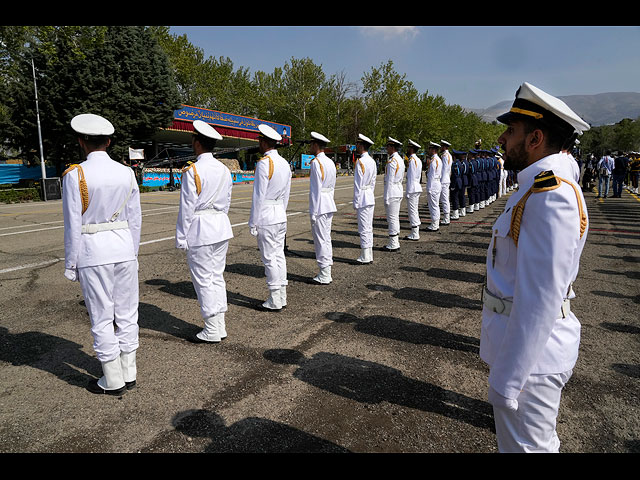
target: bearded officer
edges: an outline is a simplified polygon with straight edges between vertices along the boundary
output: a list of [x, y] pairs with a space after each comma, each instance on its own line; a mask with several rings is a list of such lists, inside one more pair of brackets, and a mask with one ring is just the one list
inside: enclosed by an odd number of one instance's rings
[[426, 230], [428, 232], [434, 232], [439, 230], [440, 216], [440, 209], [439, 204], [441, 191], [442, 161], [437, 153], [440, 148], [439, 144], [430, 141], [428, 149], [429, 153], [429, 158], [427, 161], [427, 183], [428, 205], [431, 219], [431, 223]]
[[422, 190], [421, 182], [422, 172], [422, 163], [417, 154], [421, 146], [412, 140], [408, 140], [407, 152], [409, 155], [406, 179], [406, 193], [408, 217], [411, 228], [411, 234], [404, 239], [416, 241], [420, 239], [419, 230], [421, 223], [419, 215], [419, 200]]
[[86, 160], [80, 165], [72, 165], [63, 174], [63, 207], [64, 217], [65, 277], [80, 284], [91, 323], [91, 332], [94, 340], [93, 347], [102, 366], [103, 376], [90, 382], [87, 388], [91, 393], [119, 395], [136, 385], [136, 354], [139, 344], [138, 309], [139, 295], [137, 259], [140, 241], [141, 213], [139, 189], [132, 169], [111, 159], [106, 151], [110, 145], [114, 127], [106, 118], [92, 114], [80, 114], [70, 121]]
[[403, 194], [403, 188], [402, 184], [404, 176], [405, 168], [404, 161], [398, 152], [401, 142], [389, 136], [386, 147], [389, 157], [386, 164], [384, 180], [384, 201], [388, 226], [389, 241], [385, 247], [386, 251], [398, 251], [400, 247], [399, 240], [400, 225], [399, 218], [399, 212]]
[[333, 263], [332, 256], [331, 230], [333, 215], [337, 210], [334, 199], [334, 192], [336, 180], [336, 168], [334, 163], [325, 153], [326, 146], [330, 141], [324, 136], [316, 132], [311, 132], [310, 153], [315, 156], [311, 162], [310, 175], [309, 210], [316, 260], [320, 270], [317, 276], [312, 279], [317, 283], [326, 284], [332, 283], [331, 268]]
[[449, 150], [451, 144], [445, 140], [441, 140], [441, 153], [440, 157], [442, 161], [441, 184], [441, 190], [439, 202], [442, 206], [442, 211], [443, 217], [441, 225], [450, 225], [450, 194], [451, 172], [451, 168], [453, 160], [452, 156]]
[[287, 267], [284, 249], [287, 226], [286, 210], [288, 205], [292, 173], [288, 162], [280, 156], [276, 148], [277, 143], [283, 139], [272, 127], [265, 124], [259, 124], [259, 151], [263, 156], [256, 164], [252, 198], [252, 203], [249, 221], [250, 234], [257, 237], [257, 241], [265, 271], [267, 284], [269, 291], [269, 297], [262, 305], [266, 310], [277, 311], [286, 306]]
[[228, 213], [231, 201], [232, 185], [231, 173], [227, 167], [214, 157], [212, 153], [218, 140], [222, 140], [222, 136], [210, 125], [197, 119], [193, 124], [192, 148], [197, 157], [195, 162], [186, 166], [182, 171], [179, 212], [176, 227], [176, 247], [186, 252], [188, 266], [204, 322], [204, 329], [196, 335], [197, 341], [208, 343], [217, 343], [226, 337], [225, 313], [227, 309], [226, 284], [223, 275], [225, 268], [229, 241], [233, 235]]
[[368, 264], [373, 262], [373, 219], [375, 204], [375, 197], [374, 192], [377, 174], [377, 166], [375, 160], [369, 155], [368, 150], [373, 143], [372, 140], [363, 134], [359, 134], [356, 144], [356, 152], [359, 156], [354, 167], [354, 191], [353, 206], [356, 211], [358, 222], [358, 230], [360, 238], [361, 254], [356, 260], [363, 264]]
[[518, 171], [519, 190], [507, 200], [504, 211], [495, 222], [486, 262], [487, 275], [483, 298], [480, 356], [490, 366], [489, 383], [489, 401], [493, 404], [498, 445], [500, 452], [558, 452], [560, 443], [555, 429], [562, 388], [570, 377], [577, 359], [580, 336], [580, 323], [570, 308], [570, 299], [575, 297], [572, 287], [577, 275], [580, 257], [586, 241], [588, 220], [585, 201], [561, 150], [564, 141], [576, 131], [588, 130], [589, 126], [562, 101], [525, 82], [518, 90], [511, 110], [497, 118], [508, 127], [498, 140], [505, 153], [505, 168]]

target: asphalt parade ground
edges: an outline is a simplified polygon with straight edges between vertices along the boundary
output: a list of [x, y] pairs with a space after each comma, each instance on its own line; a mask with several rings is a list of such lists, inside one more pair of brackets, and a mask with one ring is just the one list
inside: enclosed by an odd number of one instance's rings
[[[441, 227], [439, 234], [423, 231], [430, 221], [424, 192], [420, 199], [421, 239], [413, 243], [402, 238], [410, 232], [404, 200], [401, 209], [401, 250], [393, 253], [381, 250], [388, 240], [382, 197], [383, 177], [378, 176], [374, 225], [374, 264], [364, 266], [355, 261], [360, 252], [356, 218], [352, 207], [353, 177], [338, 177], [335, 193], [338, 210], [333, 219], [333, 283], [324, 287], [309, 282], [317, 272], [308, 213], [308, 179], [293, 179], [288, 212], [288, 307], [277, 313], [259, 310], [268, 293], [257, 244], [248, 229], [252, 184], [234, 185], [230, 217], [235, 235], [229, 246], [225, 276], [228, 294], [227, 339], [214, 346], [190, 341], [203, 325], [183, 251], [176, 250], [174, 239], [179, 192], [142, 193], [143, 226], [139, 260], [139, 315], [138, 386], [120, 397], [93, 395], [85, 389], [88, 381], [103, 374], [92, 348], [89, 320], [79, 285], [64, 278], [62, 201], [0, 205], [0, 453], [251, 452], [488, 453], [497, 452], [491, 405], [486, 401], [488, 369], [479, 357], [481, 310], [480, 295], [491, 228], [509, 194], [486, 208]], [[596, 199], [594, 192], [586, 192], [590, 228], [571, 307], [582, 323], [580, 357], [562, 398], [557, 428], [563, 453], [619, 453], [640, 451], [640, 198], [625, 190], [621, 198]]]

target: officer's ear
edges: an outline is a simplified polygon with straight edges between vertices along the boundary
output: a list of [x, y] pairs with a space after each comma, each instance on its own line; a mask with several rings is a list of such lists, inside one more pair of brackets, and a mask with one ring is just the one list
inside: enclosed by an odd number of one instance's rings
[[530, 148], [530, 150], [534, 150], [539, 148], [543, 146], [545, 141], [545, 136], [544, 132], [540, 129], [536, 129], [535, 129], [527, 135], [527, 142], [526, 146]]

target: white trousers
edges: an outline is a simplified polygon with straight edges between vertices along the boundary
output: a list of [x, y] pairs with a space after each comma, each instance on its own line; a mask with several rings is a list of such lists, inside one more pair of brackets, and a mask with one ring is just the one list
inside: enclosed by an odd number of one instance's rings
[[288, 286], [287, 277], [286, 258], [284, 252], [285, 238], [287, 230], [287, 222], [277, 224], [257, 227], [258, 234], [257, 241], [263, 263], [265, 267], [265, 272], [267, 283], [269, 290], [277, 290], [284, 286]]
[[421, 225], [419, 214], [419, 204], [420, 192], [415, 193], [407, 194], [407, 204], [408, 216], [409, 222], [411, 227], [415, 227]]
[[442, 183], [441, 188], [439, 202], [442, 206], [441, 211], [447, 218], [450, 213], [450, 183]]
[[226, 265], [226, 256], [228, 248], [228, 240], [214, 244], [191, 247], [187, 250], [187, 261], [190, 271], [191, 277], [200, 307], [201, 313], [203, 318], [226, 312], [228, 307], [227, 302], [226, 284], [223, 275]]
[[315, 224], [312, 224], [312, 233], [316, 258], [319, 268], [324, 268], [333, 265], [332, 256], [332, 249], [331, 232], [333, 213], [317, 215]]
[[440, 189], [435, 190], [430, 190], [428, 193], [428, 206], [432, 225], [439, 225], [440, 215], [440, 208], [439, 204], [440, 194], [441, 194]]
[[500, 174], [499, 189], [499, 197], [500, 197], [505, 194], [506, 194], [506, 190], [507, 186], [506, 183], [507, 177], [507, 173], [505, 170], [501, 170]]
[[97, 266], [78, 268], [78, 276], [91, 324], [91, 331], [94, 341], [93, 347], [99, 361], [103, 363], [119, 358], [121, 352], [130, 353], [136, 350], [139, 344], [138, 310], [139, 298], [138, 269], [137, 260]]
[[370, 205], [356, 210], [358, 222], [358, 230], [360, 237], [360, 244], [361, 248], [373, 248], [373, 223], [374, 205]]
[[559, 451], [560, 442], [556, 432], [556, 420], [558, 413], [562, 389], [571, 376], [572, 370], [560, 374], [532, 375], [528, 378], [523, 390], [518, 397], [518, 410], [514, 411], [506, 408], [493, 408], [497, 436], [498, 448], [501, 453], [525, 453], [529, 452], [550, 453], [555, 453]]
[[400, 230], [399, 214], [402, 197], [394, 197], [396, 198], [391, 198], [385, 203], [385, 207], [388, 226], [388, 233], [390, 236], [399, 234]]

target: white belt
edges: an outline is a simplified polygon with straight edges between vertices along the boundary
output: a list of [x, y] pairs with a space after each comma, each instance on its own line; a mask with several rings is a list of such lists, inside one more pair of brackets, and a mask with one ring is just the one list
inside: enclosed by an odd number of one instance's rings
[[217, 210], [213, 208], [209, 208], [207, 209], [202, 209], [194, 211], [195, 216], [196, 215], [210, 215], [223, 214], [226, 212], [219, 210]]
[[334, 188], [321, 188], [321, 192], [326, 193], [330, 193], [334, 192]]
[[[484, 306], [488, 309], [496, 313], [509, 316], [512, 308], [513, 302], [509, 300], [498, 297], [492, 294], [485, 286], [482, 292], [482, 301]], [[566, 318], [570, 312], [570, 300], [565, 298], [561, 306], [561, 310], [562, 318]]]
[[82, 234], [94, 234], [101, 231], [107, 231], [112, 230], [125, 229], [129, 228], [128, 221], [124, 220], [126, 221], [110, 222], [94, 224], [86, 224], [82, 225]]
[[266, 205], [284, 205], [283, 200], [281, 199], [277, 199], [275, 200], [264, 200], [263, 204]]
[[361, 186], [361, 190], [366, 190], [375, 188], [371, 185], [366, 185], [362, 187]]

